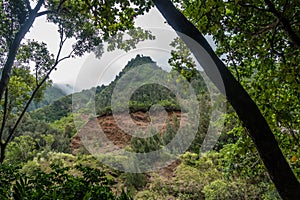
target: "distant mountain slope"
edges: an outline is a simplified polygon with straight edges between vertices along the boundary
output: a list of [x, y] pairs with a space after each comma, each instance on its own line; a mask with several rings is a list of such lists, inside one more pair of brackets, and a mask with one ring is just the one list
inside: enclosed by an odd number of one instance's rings
[[[128, 134], [118, 126], [113, 116], [109, 115], [110, 116], [100, 116], [87, 122], [83, 128], [72, 138], [70, 146], [73, 154], [77, 154], [84, 146], [81, 140], [82, 136], [91, 138], [96, 137], [95, 141], [96, 140], [101, 140], [103, 148], [99, 148], [99, 151], [106, 152], [111, 150], [108, 144], [104, 144], [107, 139], [115, 145], [120, 148], [130, 145], [132, 135]], [[131, 113], [131, 119], [124, 113], [119, 116], [124, 124], [129, 124], [132, 119], [135, 123], [141, 130], [146, 131], [149, 127], [151, 120], [149, 113], [139, 111], [137, 112]], [[159, 134], [163, 134], [169, 128], [175, 126], [175, 116], [178, 123], [182, 118], [182, 124], [186, 124], [187, 116], [182, 116], [180, 112], [174, 112], [168, 112], [166, 120], [156, 121], [154, 128], [156, 128]], [[165, 118], [164, 113], [160, 113], [158, 112], [154, 114], [156, 118]], [[99, 125], [104, 134], [99, 134]], [[105, 135], [102, 139], [100, 137]], [[170, 123], [166, 123], [167, 120]]]
[[[130, 112], [143, 111], [148, 111], [149, 107], [155, 104], [161, 104], [164, 106], [168, 106], [169, 110], [178, 110], [179, 108], [176, 103], [176, 99], [175, 96], [169, 89], [158, 84], [152, 84], [159, 79], [166, 79], [168, 72], [163, 70], [149, 57], [141, 56], [137, 55], [136, 58], [132, 59], [112, 82], [100, 92], [96, 94], [95, 98], [95, 102], [96, 112], [99, 115], [110, 114], [111, 106], [111, 99], [114, 94], [117, 99], [115, 103], [118, 104], [118, 109], [123, 110], [129, 106]], [[125, 97], [130, 90], [131, 92], [131, 88], [136, 88], [129, 101]]]
[[[45, 92], [45, 98], [37, 105], [33, 105], [30, 110], [32, 118], [46, 121], [51, 122], [58, 120], [63, 117], [68, 115], [72, 110], [72, 95], [66, 95], [58, 85], [48, 88]], [[97, 86], [96, 88], [92, 88], [88, 90], [84, 90], [73, 94], [85, 100], [85, 96], [89, 97], [91, 93], [96, 93], [96, 101], [99, 100], [103, 103], [96, 104], [97, 110], [103, 111], [110, 103], [110, 98], [106, 99], [105, 95], [111, 94], [116, 83], [128, 70], [146, 63], [154, 63], [150, 57], [142, 57], [138, 55], [135, 59], [132, 59], [112, 82], [107, 86], [101, 85], [103, 86]]]
[[72, 93], [74, 93], [74, 88], [70, 85], [66, 83], [54, 83], [53, 86], [54, 87], [62, 91], [63, 94], [68, 95]]
[[44, 96], [40, 102], [36, 103], [34, 102], [29, 106], [28, 111], [32, 111], [34, 110], [50, 104], [51, 103], [60, 98], [67, 95], [67, 93], [55, 84], [51, 85], [53, 86], [46, 87], [48, 88], [44, 91]]
[[[83, 110], [82, 106], [91, 106], [95, 105], [96, 113], [98, 115], [107, 115], [111, 113], [111, 97], [118, 83], [119, 92], [113, 94], [118, 96], [116, 103], [120, 112], [129, 107], [130, 112], [142, 111], [144, 112], [148, 111], [151, 106], [155, 104], [159, 104], [169, 111], [181, 111], [174, 93], [167, 88], [158, 84], [153, 84], [158, 79], [166, 79], [168, 73], [162, 69], [149, 57], [137, 55], [136, 57], [129, 61], [123, 69], [109, 85], [105, 86], [99, 86], [73, 94], [75, 98], [79, 98], [81, 102], [79, 106]], [[68, 115], [72, 110], [72, 95], [66, 95], [68, 96], [62, 97], [48, 105], [31, 112], [32, 117], [38, 119], [52, 122]], [[194, 88], [197, 88], [197, 93], [200, 93], [204, 89], [205, 91], [205, 85], [200, 75], [192, 84]], [[132, 95], [129, 102], [124, 99], [129, 88], [137, 88]], [[135, 72], [137, 76], [133, 76]]]
[[33, 119], [45, 121], [49, 122], [53, 122], [60, 119], [61, 118], [66, 116], [71, 112], [72, 104], [72, 97], [73, 96], [69, 95], [58, 99], [59, 100], [54, 101], [48, 105], [44, 106], [33, 111], [30, 114]]
[[91, 96], [91, 93], [95, 93], [95, 88], [92, 88], [88, 90], [83, 90], [83, 91], [67, 95], [60, 98], [47, 105], [37, 109], [30, 112], [31, 118], [48, 122], [53, 122], [62, 118], [63, 117], [65, 117], [72, 112], [72, 98], [76, 97], [80, 97], [81, 101], [83, 101], [85, 105], [86, 104], [90, 101], [89, 97]]

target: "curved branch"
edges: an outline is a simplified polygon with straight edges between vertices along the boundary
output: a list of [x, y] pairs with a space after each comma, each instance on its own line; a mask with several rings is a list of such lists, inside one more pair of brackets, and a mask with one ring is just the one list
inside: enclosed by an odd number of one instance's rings
[[52, 14], [56, 13], [57, 12], [50, 10], [46, 10], [48, 11], [44, 11], [37, 13], [36, 17], [40, 17], [45, 15]]
[[248, 3], [246, 4], [247, 3], [238, 2], [239, 5], [243, 7], [246, 7], [255, 9], [259, 11], [266, 12], [271, 12], [267, 9], [261, 8], [255, 5], [249, 4]]
[[[190, 49], [199, 63], [200, 63], [205, 72], [218, 89], [224, 94], [235, 110], [244, 126], [248, 131], [250, 136], [256, 147], [272, 181], [273, 181], [281, 197], [286, 200], [296, 200], [300, 199], [300, 184], [294, 174], [282, 153], [276, 140], [266, 120], [255, 103], [241, 85], [236, 80], [225, 65], [217, 56], [209, 44], [204, 37], [194, 25], [186, 19], [186, 18], [182, 13], [178, 11], [170, 0], [153, 0], [153, 2], [172, 28], [174, 29]], [[220, 78], [217, 76], [220, 75], [223, 83], [221, 83]], [[207, 58], [205, 63], [202, 58]], [[195, 40], [199, 44], [195, 46]], [[223, 86], [225, 86], [225, 90], [224, 92]]]
[[56, 10], [48, 10], [40, 12], [37, 14], [37, 17], [44, 16], [45, 15], [58, 13], [62, 8], [63, 4], [67, 1], [65, 0], [61, 0]]
[[53, 70], [56, 69], [57, 65], [62, 61], [68, 58], [70, 58], [74, 50], [72, 50], [70, 54], [67, 56], [60, 59], [59, 59], [63, 45], [66, 40], [62, 38], [61, 37], [61, 42], [59, 48], [59, 49], [55, 63], [53, 65], [42, 80], [37, 86], [34, 90], [30, 98], [26, 104], [23, 110], [19, 116], [14, 126], [9, 133], [9, 135], [4, 144], [5, 146], [9, 143], [17, 128], [21, 122], [28, 108], [41, 87], [46, 81], [49, 77]]
[[259, 35], [264, 33], [267, 32], [275, 27], [277, 27], [280, 22], [279, 18], [278, 20], [277, 18], [275, 21], [270, 24], [269, 24], [265, 26], [256, 32], [252, 34], [254, 35]]

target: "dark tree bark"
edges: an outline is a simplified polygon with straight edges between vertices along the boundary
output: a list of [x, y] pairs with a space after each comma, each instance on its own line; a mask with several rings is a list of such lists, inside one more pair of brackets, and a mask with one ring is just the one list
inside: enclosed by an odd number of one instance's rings
[[[2, 73], [0, 81], [0, 100], [2, 100], [4, 94], [7, 89], [8, 84], [10, 79], [11, 73], [15, 59], [17, 55], [21, 42], [25, 36], [28, 31], [29, 31], [35, 20], [38, 15], [38, 13], [42, 6], [45, 0], [39, 0], [36, 5], [34, 9], [31, 9], [30, 5], [31, 4], [26, 1], [29, 14], [27, 18], [23, 24], [21, 26], [19, 30], [16, 34], [12, 43], [9, 49], [8, 55], [5, 63], [3, 67]], [[4, 113], [0, 136], [0, 163], [4, 163], [3, 162], [5, 158], [5, 154], [7, 145], [11, 138], [13, 133], [9, 133], [9, 137], [6, 141], [2, 141], [3, 131], [5, 123], [6, 117]], [[4, 112], [5, 114], [6, 112], [6, 106], [4, 106]], [[7, 103], [7, 99], [6, 98], [5, 103], [6, 104]], [[17, 126], [18, 124], [20, 122], [17, 122]]]
[[[195, 26], [185, 18], [185, 16], [179, 11], [176, 8], [170, 0], [153, 0], [153, 2], [172, 28], [176, 31], [190, 49], [208, 76], [216, 86], [226, 97], [236, 111], [245, 128], [248, 130], [249, 134], [253, 141], [266, 168], [272, 181], [273, 181], [282, 199], [291, 200], [300, 200], [300, 184], [297, 180], [281, 151], [277, 142], [268, 124], [255, 103], [244, 89], [233, 76], [222, 61], [216, 55], [206, 40]], [[219, 73], [224, 85], [224, 89], [223, 87], [217, 74]], [[197, 46], [190, 38], [197, 42], [201, 46]], [[206, 59], [205, 63], [202, 61], [204, 56]], [[212, 63], [208, 66], [206, 63]]]

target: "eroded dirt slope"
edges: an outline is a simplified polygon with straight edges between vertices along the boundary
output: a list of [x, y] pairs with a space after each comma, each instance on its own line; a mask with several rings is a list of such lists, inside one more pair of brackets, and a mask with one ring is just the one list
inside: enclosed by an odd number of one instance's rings
[[[99, 142], [103, 148], [98, 150], [101, 152], [101, 150], [105, 151], [105, 148], [113, 146], [120, 148], [124, 148], [125, 146], [129, 145], [131, 138], [131, 130], [133, 133], [137, 129], [146, 132], [146, 129], [150, 127], [150, 124], [156, 128], [161, 135], [165, 130], [168, 122], [173, 123], [175, 115], [180, 123], [184, 123], [184, 117], [181, 117], [181, 112], [167, 112], [169, 113], [161, 112], [157, 112], [150, 116], [148, 112], [134, 112], [136, 113], [131, 113], [129, 118], [128, 114], [122, 113], [117, 115], [117, 123], [113, 115], [103, 116], [99, 116], [96, 118], [89, 121], [72, 139], [70, 144], [73, 154], [77, 154], [79, 149], [84, 145], [86, 146], [87, 145], [86, 141], [90, 140]], [[84, 138], [84, 144], [81, 139]]]

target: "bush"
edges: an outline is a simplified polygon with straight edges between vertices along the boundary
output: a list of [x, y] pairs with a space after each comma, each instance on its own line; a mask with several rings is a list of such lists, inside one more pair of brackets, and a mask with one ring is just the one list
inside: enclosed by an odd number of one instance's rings
[[14, 140], [9, 143], [8, 144], [6, 152], [6, 158], [5, 162], [11, 164], [20, 164], [23, 162], [25, 162], [33, 158], [37, 154], [37, 150], [36, 149], [37, 143], [35, 139], [28, 135], [25, 135], [21, 136], [14, 138]]
[[125, 184], [127, 187], [131, 188], [133, 187], [138, 190], [139, 189], [143, 188], [147, 183], [147, 178], [145, 174], [141, 173], [128, 173], [128, 172], [124, 174]]
[[280, 198], [274, 189], [269, 188], [267, 187], [271, 186], [265, 183], [262, 183], [258, 185], [250, 184], [243, 180], [235, 179], [237, 180], [223, 180], [217, 179], [219, 180], [214, 181], [207, 185], [206, 185], [202, 191], [205, 195], [205, 199], [210, 200], [227, 200], [235, 199], [237, 200], [250, 199], [275, 200]]
[[[162, 142], [161, 137], [157, 131], [154, 127], [150, 126], [151, 127], [147, 130], [146, 135], [153, 135], [150, 137], [145, 138], [133, 137], [131, 139], [131, 143], [130, 141], [131, 148], [134, 152], [139, 153], [146, 153], [158, 150], [161, 148]], [[140, 133], [136, 135], [141, 135], [144, 133], [140, 132], [142, 133]]]
[[165, 200], [165, 197], [170, 196], [176, 197], [176, 199], [185, 200], [199, 200], [204, 199], [204, 195], [201, 191], [205, 185], [206, 182], [203, 179], [201, 174], [198, 169], [195, 168], [184, 164], [180, 164], [177, 168], [176, 171], [176, 175], [174, 178], [170, 179], [165, 179], [161, 177], [158, 177], [151, 183], [150, 188], [153, 191], [160, 194]]
[[97, 169], [86, 167], [79, 165], [73, 167], [81, 172], [81, 176], [75, 176], [68, 173], [73, 168], [65, 167], [61, 167], [57, 165], [51, 165], [51, 172], [48, 173], [40, 171], [30, 176], [20, 173], [15, 167], [7, 165], [0, 165], [0, 171], [1, 175], [0, 182], [1, 183], [0, 190], [0, 195], [1, 199], [41, 199], [52, 200], [59, 199], [74, 200], [91, 199], [89, 200], [98, 199], [104, 199], [128, 200], [133, 199], [124, 191], [121, 192], [120, 196], [116, 196], [111, 189], [111, 182], [106, 177], [105, 173]]
[[[154, 192], [147, 190], [142, 191], [138, 192], [135, 196], [135, 200], [158, 200], [162, 199], [161, 195], [158, 194]], [[170, 200], [172, 199], [168, 198], [166, 199], [170, 199]]]
[[8, 164], [0, 164], [0, 199], [8, 199], [9, 196], [11, 191], [12, 183], [17, 175], [17, 170], [18, 172], [19, 167], [12, 165]]
[[244, 199], [244, 193], [241, 189], [240, 187], [244, 188], [244, 185], [242, 185], [236, 182], [228, 182], [221, 180], [217, 180], [205, 186], [203, 190], [203, 192], [205, 195], [205, 199], [210, 200], [227, 200], [236, 199], [234, 200]]

